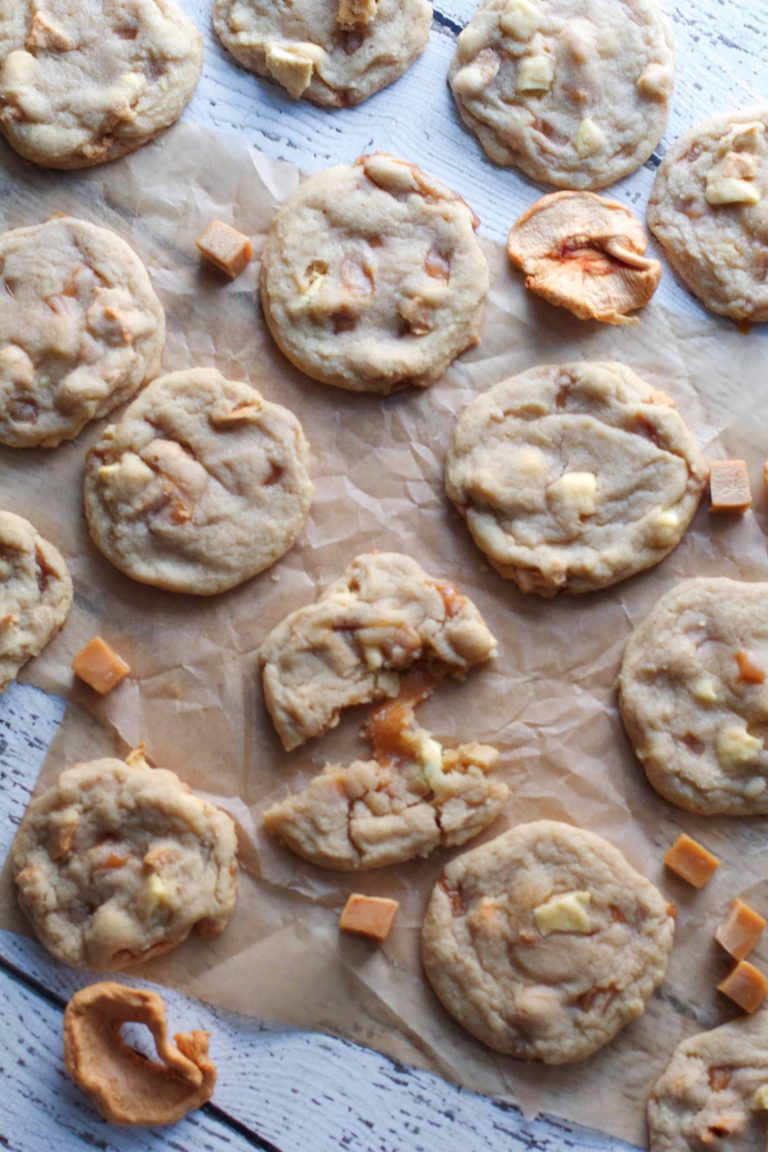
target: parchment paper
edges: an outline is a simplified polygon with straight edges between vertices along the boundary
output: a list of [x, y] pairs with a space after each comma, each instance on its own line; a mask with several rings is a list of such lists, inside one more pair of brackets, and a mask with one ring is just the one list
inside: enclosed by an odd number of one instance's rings
[[[5, 229], [35, 222], [63, 210], [117, 230], [143, 257], [167, 311], [169, 336], [163, 368], [213, 364], [235, 379], [246, 379], [299, 415], [311, 444], [316, 500], [297, 547], [273, 569], [222, 597], [199, 599], [150, 590], [121, 576], [92, 548], [81, 510], [81, 464], [100, 427], [55, 450], [0, 450], [0, 505], [27, 517], [66, 554], [76, 585], [75, 607], [63, 632], [22, 677], [68, 698], [68, 709], [37, 786], [79, 759], [125, 751], [143, 739], [152, 758], [231, 811], [241, 829], [243, 874], [237, 909], [227, 930], [215, 942], [190, 940], [174, 953], [141, 967], [140, 974], [243, 1013], [347, 1036], [472, 1088], [644, 1142], [644, 1098], [679, 1039], [734, 1015], [714, 988], [728, 966], [711, 937], [734, 894], [768, 909], [768, 853], [764, 852], [765, 819], [696, 819], [656, 797], [630, 751], [615, 706], [614, 683], [625, 640], [662, 593], [683, 577], [705, 574], [768, 579], [765, 543], [757, 518], [766, 511], [761, 475], [766, 448], [766, 339], [706, 315], [677, 316], [652, 303], [635, 327], [619, 329], [584, 323], [527, 295], [500, 247], [484, 244], [493, 277], [482, 342], [427, 393], [408, 392], [389, 399], [349, 394], [312, 382], [291, 368], [272, 345], [258, 308], [256, 260], [234, 284], [199, 266], [193, 239], [214, 216], [253, 235], [258, 252], [277, 204], [298, 184], [298, 172], [247, 150], [239, 140], [180, 125], [131, 158], [90, 172], [49, 174], [25, 164], [4, 147], [0, 177], [0, 222]], [[475, 599], [499, 641], [499, 659], [459, 683], [444, 684], [421, 712], [421, 721], [447, 744], [473, 739], [496, 744], [512, 793], [506, 813], [485, 839], [520, 821], [550, 816], [593, 829], [612, 841], [679, 906], [676, 946], [666, 982], [643, 1016], [598, 1055], [556, 1071], [494, 1055], [462, 1032], [435, 1001], [421, 973], [418, 955], [420, 915], [448, 853], [381, 872], [346, 878], [312, 867], [265, 839], [259, 830], [262, 809], [315, 774], [326, 760], [368, 754], [358, 735], [365, 710], [346, 715], [337, 731], [289, 755], [282, 751], [265, 712], [255, 674], [259, 641], [286, 613], [309, 601], [359, 553], [372, 548], [403, 550], [433, 574], [453, 578]], [[442, 464], [455, 416], [477, 392], [530, 365], [584, 357], [620, 358], [673, 397], [710, 458], [730, 454], [748, 458], [757, 510], [741, 519], [709, 518], [705, 502], [682, 545], [658, 568], [602, 593], [547, 602], [523, 596], [490, 569], [442, 492]], [[384, 948], [338, 935], [337, 915], [351, 890], [393, 896], [402, 902], [396, 927]], [[130, 661], [134, 675], [103, 701], [71, 679], [70, 657], [98, 630]], [[699, 894], [664, 874], [660, 857], [681, 828], [700, 839], [724, 861], [714, 881]], [[6, 867], [0, 909], [1, 925], [25, 933]]]

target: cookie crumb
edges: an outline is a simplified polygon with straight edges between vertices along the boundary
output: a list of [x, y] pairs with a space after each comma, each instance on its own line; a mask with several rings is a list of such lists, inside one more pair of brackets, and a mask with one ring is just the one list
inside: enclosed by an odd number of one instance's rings
[[250, 238], [222, 221], [213, 220], [195, 242], [196, 246], [202, 257], [232, 279], [240, 275], [246, 266], [253, 259], [253, 247]]
[[701, 888], [706, 885], [720, 866], [721, 861], [695, 840], [683, 833], [678, 838], [664, 856], [665, 866], [694, 887]]
[[382, 943], [388, 936], [399, 907], [399, 902], [389, 898], [370, 897], [362, 894], [354, 893], [349, 896], [339, 921], [339, 927], [342, 932], [357, 934]]
[[130, 667], [101, 636], [96, 635], [72, 659], [71, 668], [78, 677], [101, 695], [106, 695], [132, 671]]

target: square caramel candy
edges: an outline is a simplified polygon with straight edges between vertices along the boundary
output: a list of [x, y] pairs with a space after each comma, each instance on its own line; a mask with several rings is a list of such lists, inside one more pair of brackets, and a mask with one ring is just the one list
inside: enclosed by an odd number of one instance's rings
[[724, 980], [717, 985], [719, 991], [728, 997], [744, 1011], [751, 1014], [755, 1012], [762, 1004], [768, 991], [768, 984], [762, 972], [747, 961], [741, 959]]
[[710, 501], [710, 511], [743, 514], [752, 506], [751, 490], [745, 460], [722, 460], [711, 463], [709, 471]]
[[399, 901], [387, 898], [377, 898], [355, 893], [349, 897], [340, 918], [339, 927], [341, 931], [360, 935], [382, 942], [387, 938], [399, 907]]
[[238, 276], [253, 257], [253, 249], [251, 241], [247, 236], [222, 221], [213, 220], [195, 242], [198, 250], [205, 259], [233, 279]]
[[101, 695], [106, 695], [131, 672], [130, 667], [100, 635], [92, 639], [72, 658], [71, 667], [77, 676]]
[[664, 856], [664, 865], [694, 887], [701, 888], [707, 884], [720, 864], [720, 860], [695, 840], [685, 834], [681, 834]]
[[742, 961], [756, 946], [766, 926], [766, 919], [739, 898], [735, 898], [732, 902], [727, 916], [718, 927], [715, 933], [716, 940], [731, 956]]

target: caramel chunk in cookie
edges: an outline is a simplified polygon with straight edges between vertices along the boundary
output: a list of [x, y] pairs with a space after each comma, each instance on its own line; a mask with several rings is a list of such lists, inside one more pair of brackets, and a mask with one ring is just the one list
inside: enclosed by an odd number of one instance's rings
[[580, 318], [618, 325], [637, 322], [626, 314], [645, 306], [657, 288], [661, 274], [660, 262], [643, 256], [647, 242], [642, 226], [632, 212], [621, 204], [588, 192], [560, 192], [543, 197], [521, 216], [509, 232], [508, 253], [511, 263], [525, 273], [525, 287], [554, 305], [566, 308]]
[[293, 611], [267, 635], [259, 651], [266, 705], [285, 748], [289, 750], [335, 726], [343, 708], [398, 696], [401, 675], [417, 663], [424, 663], [439, 672], [461, 676], [470, 668], [491, 658], [497, 645], [475, 605], [452, 584], [429, 576], [414, 560], [396, 553], [369, 553], [356, 558], [339, 579], [325, 589], [314, 604]]
[[[175, 1035], [175, 1046], [168, 1037], [164, 1002], [158, 994], [111, 982], [102, 982], [85, 987], [71, 998], [64, 1015], [64, 1056], [67, 1070], [74, 1081], [88, 1095], [106, 1120], [117, 1125], [148, 1126], [173, 1124], [211, 1099], [216, 1081], [216, 1070], [208, 1055], [209, 1032], [197, 1031]], [[145, 1025], [152, 1035], [159, 1061], [152, 1060], [133, 1049], [124, 1039], [120, 1029], [127, 1024]]]

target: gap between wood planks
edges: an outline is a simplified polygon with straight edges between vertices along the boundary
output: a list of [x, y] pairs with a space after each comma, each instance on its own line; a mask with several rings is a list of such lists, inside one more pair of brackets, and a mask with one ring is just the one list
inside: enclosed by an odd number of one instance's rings
[[[215, 1119], [261, 1152], [284, 1152], [279, 1147], [247, 1126], [241, 1121], [231, 1115], [219, 1106], [210, 1102], [202, 1106], [200, 1111]], [[14, 982], [22, 986], [58, 1011], [63, 1015], [67, 1002], [64, 998], [53, 992], [40, 981], [30, 976], [15, 965], [4, 958], [0, 956], [0, 969]]]

